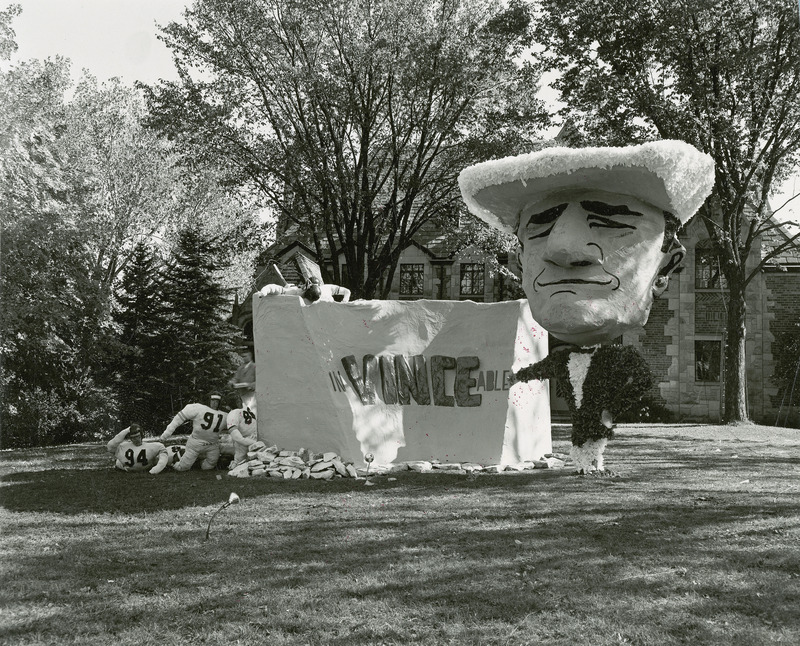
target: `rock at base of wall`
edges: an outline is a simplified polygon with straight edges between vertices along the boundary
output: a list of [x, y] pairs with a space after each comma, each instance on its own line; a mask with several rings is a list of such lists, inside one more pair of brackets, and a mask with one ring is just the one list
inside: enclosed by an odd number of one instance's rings
[[284, 480], [301, 479], [330, 480], [334, 478], [354, 478], [376, 476], [410, 470], [421, 473], [428, 473], [436, 471], [473, 477], [479, 473], [492, 473], [515, 472], [536, 469], [557, 469], [565, 467], [569, 457], [562, 454], [554, 453], [544, 455], [540, 460], [532, 460], [512, 465], [483, 465], [476, 463], [455, 463], [421, 460], [409, 461], [386, 465], [370, 465], [365, 468], [357, 468], [350, 462], [346, 462], [334, 452], [313, 453], [307, 449], [296, 451], [280, 450], [274, 446], [258, 451], [248, 453], [248, 460], [227, 473], [233, 477], [261, 476]]

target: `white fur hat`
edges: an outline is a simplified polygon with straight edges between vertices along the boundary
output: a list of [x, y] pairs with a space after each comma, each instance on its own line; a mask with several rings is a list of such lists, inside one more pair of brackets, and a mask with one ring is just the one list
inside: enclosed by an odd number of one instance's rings
[[712, 158], [685, 142], [677, 140], [661, 140], [634, 146], [581, 148], [550, 147], [531, 153], [484, 162], [465, 168], [458, 179], [463, 198], [471, 212], [492, 226], [509, 233], [515, 233], [520, 211], [527, 205], [545, 198], [549, 195], [572, 189], [600, 190], [631, 196], [662, 210], [669, 211], [684, 224], [696, 213], [711, 192], [714, 182], [714, 163]]

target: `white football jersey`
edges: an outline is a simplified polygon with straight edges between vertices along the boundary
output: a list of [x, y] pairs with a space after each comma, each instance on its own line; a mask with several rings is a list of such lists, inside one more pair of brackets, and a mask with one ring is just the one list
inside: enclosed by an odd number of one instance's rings
[[159, 464], [159, 461], [163, 455], [163, 465], [153, 473], [159, 473], [167, 463], [168, 454], [164, 445], [159, 442], [145, 442], [137, 446], [132, 441], [125, 439], [129, 429], [125, 429], [112, 439], [107, 446], [108, 451], [114, 454], [117, 468], [126, 471], [133, 472], [150, 471]]
[[[236, 428], [243, 438], [253, 439], [257, 439], [257, 429], [256, 414], [249, 408], [233, 409], [228, 415], [227, 422], [227, 427], [230, 433]], [[234, 434], [233, 439], [237, 440]]]
[[208, 442], [219, 442], [219, 433], [226, 429], [227, 414], [224, 412], [199, 403], [194, 403], [186, 406], [176, 415], [161, 436], [162, 441], [170, 437], [177, 428], [188, 421], [192, 421], [192, 432], [191, 437]]

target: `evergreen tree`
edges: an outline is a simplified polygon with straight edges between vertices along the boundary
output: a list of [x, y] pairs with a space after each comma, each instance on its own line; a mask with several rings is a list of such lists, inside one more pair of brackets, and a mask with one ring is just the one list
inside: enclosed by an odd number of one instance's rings
[[172, 412], [194, 401], [205, 402], [210, 391], [223, 389], [227, 380], [234, 369], [236, 348], [243, 343], [240, 331], [227, 320], [230, 306], [216, 276], [224, 267], [217, 243], [193, 228], [187, 228], [181, 234], [164, 274], [163, 300], [170, 317], [162, 333], [163, 363], [159, 374], [170, 392]]
[[159, 335], [166, 324], [166, 313], [162, 301], [162, 284], [152, 250], [142, 241], [135, 247], [116, 295], [118, 309], [113, 317], [119, 327], [120, 359], [114, 380], [120, 408], [120, 416], [124, 423], [136, 421], [148, 429], [157, 429], [164, 417], [160, 413], [169, 402], [168, 398], [164, 402], [163, 393], [164, 389], [159, 373], [163, 363], [161, 359], [163, 342]]

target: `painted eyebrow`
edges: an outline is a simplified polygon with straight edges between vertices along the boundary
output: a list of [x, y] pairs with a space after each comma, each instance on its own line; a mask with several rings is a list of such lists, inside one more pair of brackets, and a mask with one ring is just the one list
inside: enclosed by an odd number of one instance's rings
[[525, 226], [526, 227], [532, 224], [546, 224], [554, 221], [565, 211], [568, 206], [568, 203], [563, 203], [540, 212], [532, 214], [529, 218]]
[[641, 212], [632, 211], [627, 205], [614, 205], [598, 201], [590, 201], [581, 201], [580, 204], [586, 211], [603, 216], [623, 215], [642, 216]]

